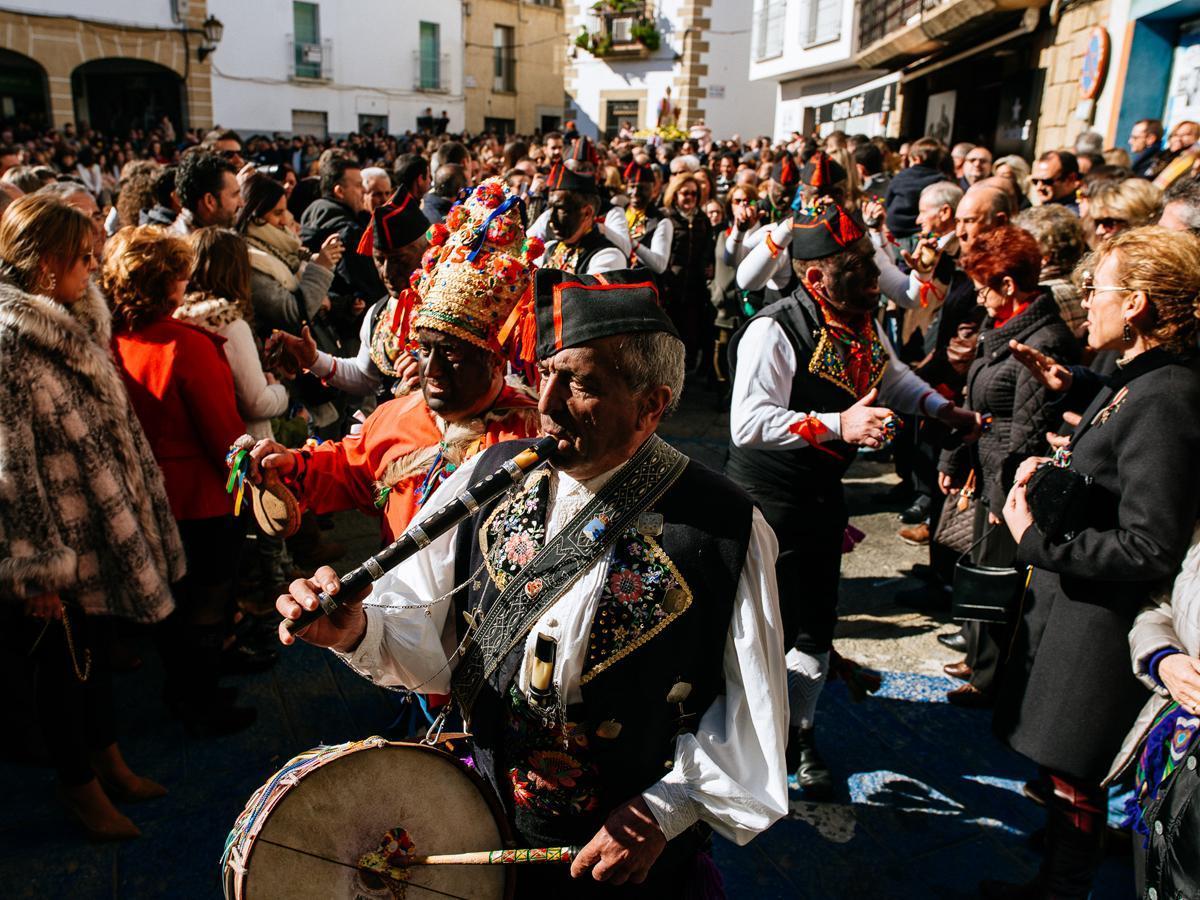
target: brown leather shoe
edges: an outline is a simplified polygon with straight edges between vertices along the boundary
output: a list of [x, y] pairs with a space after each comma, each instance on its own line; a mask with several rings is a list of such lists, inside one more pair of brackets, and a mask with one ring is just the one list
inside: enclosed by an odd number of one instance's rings
[[947, 694], [947, 701], [951, 704], [962, 708], [981, 709], [990, 708], [993, 704], [993, 699], [989, 696], [970, 684], [965, 684]]
[[900, 529], [898, 535], [902, 541], [910, 545], [917, 546], [927, 546], [930, 542], [930, 530], [927, 523], [921, 523], [916, 525]]
[[967, 682], [973, 674], [972, 669], [964, 660], [958, 662], [947, 664], [943, 666], [943, 671], [950, 676]]

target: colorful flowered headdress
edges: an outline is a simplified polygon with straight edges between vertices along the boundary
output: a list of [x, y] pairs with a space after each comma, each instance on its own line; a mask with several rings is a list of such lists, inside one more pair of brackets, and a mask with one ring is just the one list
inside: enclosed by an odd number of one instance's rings
[[496, 177], [482, 182], [450, 210], [445, 223], [434, 224], [428, 231], [430, 246], [422, 260], [422, 269], [413, 275], [413, 283], [421, 299], [412, 321], [412, 329], [427, 328], [441, 331], [504, 356], [507, 333], [501, 337], [501, 329], [524, 296], [530, 292], [534, 261], [542, 255], [544, 248], [541, 239], [526, 237], [525, 202]]

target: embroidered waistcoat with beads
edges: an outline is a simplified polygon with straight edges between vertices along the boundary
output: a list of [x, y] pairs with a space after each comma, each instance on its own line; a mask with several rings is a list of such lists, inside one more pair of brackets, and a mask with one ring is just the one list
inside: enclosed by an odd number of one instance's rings
[[[748, 321], [731, 339], [728, 353], [731, 372], [737, 367], [737, 347], [748, 324], [760, 317], [772, 318], [782, 328], [793, 350], [797, 363], [792, 380], [788, 407], [799, 413], [820, 413], [843, 412], [859, 400], [860, 396], [847, 373], [840, 348], [827, 331], [819, 308], [802, 285], [790, 295], [763, 309]], [[832, 441], [821, 445], [839, 454], [837, 458], [810, 448], [760, 450], [731, 446], [725, 472], [740, 484], [775, 486], [791, 491], [803, 488], [808, 478], [839, 481], [855, 457], [855, 448], [841, 441]], [[868, 390], [879, 385], [890, 358], [878, 335], [872, 331], [873, 338], [870, 350], [870, 380]]]
[[[522, 836], [539, 844], [587, 842], [613, 809], [660, 780], [672, 766], [676, 736], [696, 730], [699, 719], [723, 688], [723, 649], [751, 529], [752, 503], [739, 487], [692, 460], [677, 481], [649, 510], [663, 516], [661, 534], [642, 534], [634, 527], [617, 537], [606, 558], [607, 575], [591, 628], [581, 680], [582, 699], [548, 720], [531, 709], [513, 682], [501, 687], [485, 682], [469, 721], [477, 769], [493, 784]], [[484, 507], [459, 528], [456, 550], [456, 583], [468, 583], [456, 598], [458, 622], [469, 609], [488, 611], [503, 589], [545, 543], [550, 476], [543, 472], [532, 475], [521, 488]], [[491, 471], [530, 442], [512, 441], [490, 448], [481, 458], [479, 471]], [[514, 672], [525, 648], [522, 639], [503, 668]]]

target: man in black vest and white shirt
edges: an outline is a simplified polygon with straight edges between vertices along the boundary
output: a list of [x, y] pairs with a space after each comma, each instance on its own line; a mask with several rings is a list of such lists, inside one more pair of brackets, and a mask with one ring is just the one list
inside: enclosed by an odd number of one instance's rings
[[[627, 227], [621, 246], [609, 237], [609, 229], [602, 227], [600, 188], [593, 177], [577, 173], [561, 163], [553, 167], [546, 180], [549, 193], [549, 218], [545, 252], [538, 265], [575, 274], [595, 275], [626, 269], [629, 247]], [[536, 222], [530, 233], [538, 235]]]
[[841, 482], [859, 447], [881, 448], [895, 431], [892, 411], [933, 417], [971, 434], [977, 427], [976, 416], [955, 406], [898, 361], [874, 318], [880, 303], [879, 270], [872, 258], [874, 250], [860, 222], [835, 203], [827, 202], [814, 211], [794, 217], [788, 247], [800, 286], [790, 295], [758, 312], [731, 340], [729, 353], [734, 376], [730, 424], [732, 441], [725, 473], [755, 497], [781, 544], [777, 570], [787, 656], [791, 729], [788, 744], [788, 766], [811, 799], [828, 799], [833, 793], [832, 777], [816, 750], [812, 729], [817, 701], [828, 672], [838, 595], [841, 557], [848, 518]]
[[[784, 749], [787, 728], [786, 677], [775, 577], [776, 540], [761, 513], [738, 486], [671, 448], [655, 434], [659, 421], [677, 405], [684, 377], [684, 347], [644, 273], [622, 272], [594, 279], [543, 269], [536, 274], [536, 320], [542, 430], [560, 441], [554, 465], [540, 470], [376, 582], [365, 602], [351, 602], [302, 631], [303, 640], [334, 649], [368, 679], [432, 694], [451, 694], [468, 722], [476, 768], [496, 790], [522, 846], [583, 845], [572, 866], [538, 865], [519, 870], [518, 897], [684, 897], [702, 886], [710, 830], [743, 844], [786, 814], [788, 806]], [[424, 509], [431, 513], [529, 444], [515, 441], [497, 445], [466, 462], [444, 482]], [[316, 606], [317, 588], [337, 587], [336, 573], [324, 567], [310, 580], [297, 581], [276, 606], [288, 619]], [[534, 663], [553, 647], [551, 675]]]

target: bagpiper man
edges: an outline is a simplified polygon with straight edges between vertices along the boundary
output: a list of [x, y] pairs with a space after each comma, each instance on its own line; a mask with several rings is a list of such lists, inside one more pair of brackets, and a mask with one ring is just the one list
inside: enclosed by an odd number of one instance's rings
[[860, 446], [882, 448], [896, 428], [892, 410], [934, 417], [965, 432], [975, 432], [975, 415], [956, 407], [898, 361], [874, 320], [881, 298], [872, 247], [861, 224], [836, 203], [827, 203], [809, 214], [796, 214], [788, 241], [799, 286], [792, 294], [757, 313], [731, 338], [729, 355], [734, 375], [730, 424], [732, 440], [725, 472], [756, 499], [779, 539], [778, 580], [780, 585], [791, 711], [788, 764], [811, 799], [827, 799], [833, 792], [832, 776], [816, 750], [813, 727], [817, 701], [828, 672], [837, 605], [841, 558], [848, 517], [841, 480]]
[[[472, 734], [474, 765], [497, 791], [518, 837], [527, 846], [584, 845], [571, 867], [536, 866], [518, 873], [519, 897], [699, 897], [697, 879], [714, 876], [704, 858], [710, 830], [743, 844], [786, 814], [786, 682], [775, 579], [776, 538], [742, 489], [666, 444], [655, 431], [678, 402], [684, 376], [684, 346], [643, 274], [627, 272], [591, 279], [543, 269], [536, 274], [536, 320], [542, 430], [560, 441], [555, 465], [541, 470], [378, 580], [363, 603], [360, 596], [300, 633], [306, 641], [331, 648], [372, 681], [427, 692], [452, 692]], [[529, 445], [529, 440], [503, 443], [464, 463], [441, 487], [427, 508], [434, 510]], [[316, 608], [318, 589], [337, 590], [336, 573], [324, 567], [278, 600], [277, 608], [287, 619]]]

